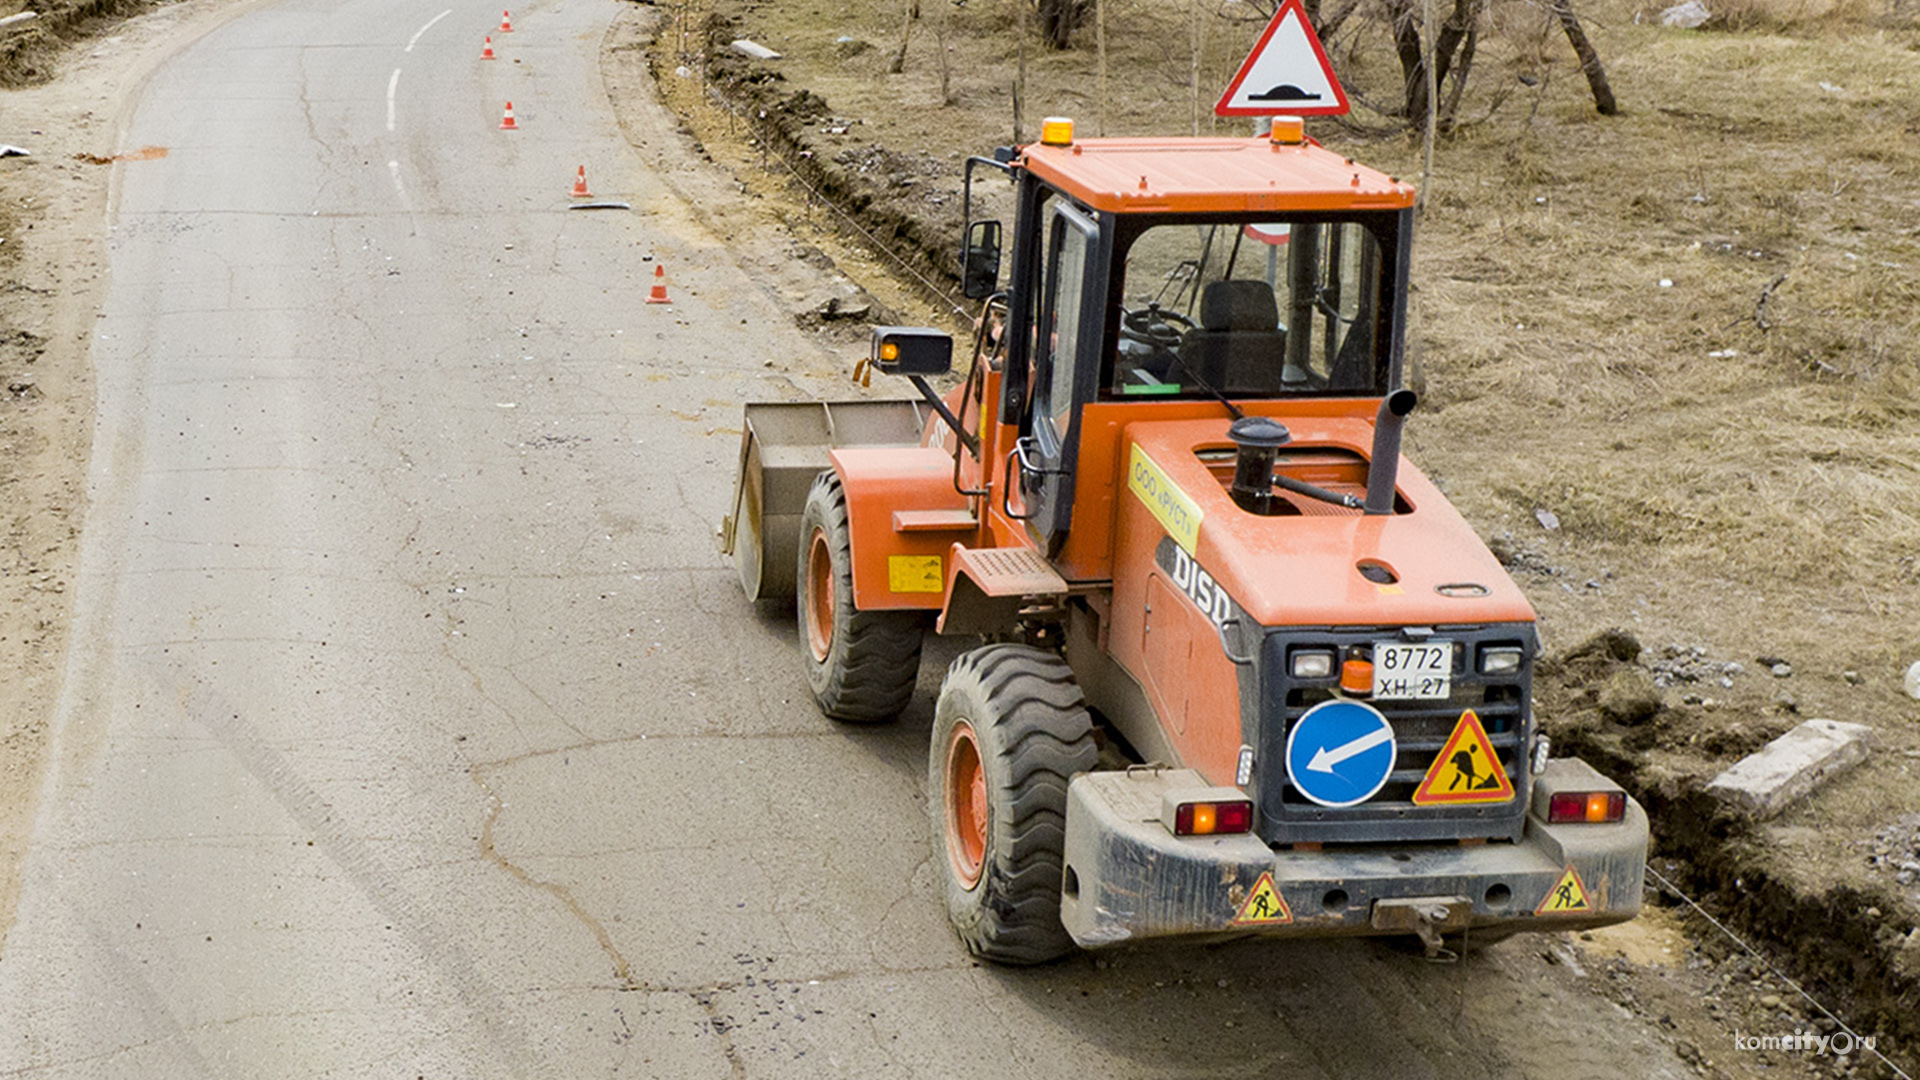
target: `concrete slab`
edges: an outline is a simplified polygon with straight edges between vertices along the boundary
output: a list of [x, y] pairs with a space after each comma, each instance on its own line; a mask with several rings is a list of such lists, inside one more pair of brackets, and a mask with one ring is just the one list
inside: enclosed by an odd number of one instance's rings
[[1772, 818], [1831, 778], [1864, 760], [1869, 753], [1871, 729], [1865, 725], [1822, 719], [1808, 720], [1729, 768], [1709, 784], [1707, 791], [1733, 804], [1760, 821]]

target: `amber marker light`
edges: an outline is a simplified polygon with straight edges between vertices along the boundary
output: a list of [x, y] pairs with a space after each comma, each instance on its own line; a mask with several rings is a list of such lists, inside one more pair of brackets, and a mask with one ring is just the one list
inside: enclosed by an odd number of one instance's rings
[[1239, 800], [1235, 801], [1180, 803], [1174, 815], [1174, 834], [1178, 836], [1191, 836], [1246, 833], [1252, 829], [1252, 805], [1250, 801]]
[[1351, 656], [1342, 663], [1340, 684], [1342, 690], [1350, 694], [1362, 695], [1371, 694], [1373, 683], [1373, 665], [1370, 660]]
[[887, 341], [880, 345], [879, 358], [883, 361], [892, 362], [898, 359], [899, 353], [899, 347], [897, 343], [892, 341]]
[[1040, 140], [1044, 145], [1065, 147], [1072, 144], [1074, 137], [1074, 123], [1070, 118], [1060, 117], [1048, 117], [1043, 120]]
[[1274, 144], [1299, 145], [1305, 143], [1304, 122], [1303, 117], [1293, 116], [1274, 116], [1269, 136]]
[[1565, 792], [1553, 794], [1549, 803], [1548, 820], [1550, 824], [1579, 823], [1611, 823], [1623, 820], [1626, 802], [1624, 791], [1603, 791], [1599, 792]]

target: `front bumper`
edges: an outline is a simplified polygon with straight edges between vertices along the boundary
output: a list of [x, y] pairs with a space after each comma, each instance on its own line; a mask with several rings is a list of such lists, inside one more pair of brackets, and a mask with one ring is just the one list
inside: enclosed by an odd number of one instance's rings
[[1207, 787], [1203, 779], [1187, 769], [1082, 774], [1069, 784], [1062, 911], [1064, 926], [1079, 945], [1090, 949], [1155, 938], [1251, 935], [1295, 937], [1408, 933], [1410, 908], [1428, 913], [1438, 931], [1552, 931], [1600, 926], [1632, 919], [1640, 908], [1648, 835], [1646, 812], [1629, 797], [1625, 818], [1617, 824], [1547, 825], [1541, 812], [1551, 791], [1613, 787], [1582, 761], [1562, 758], [1536, 780], [1532, 807], [1520, 843], [1371, 845], [1315, 850], [1273, 850], [1255, 835], [1176, 838], [1160, 822], [1162, 797], [1172, 791]]

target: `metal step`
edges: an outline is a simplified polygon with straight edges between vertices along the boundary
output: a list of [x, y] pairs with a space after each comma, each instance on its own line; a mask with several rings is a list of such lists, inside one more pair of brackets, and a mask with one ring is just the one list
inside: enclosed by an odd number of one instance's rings
[[1067, 583], [1035, 549], [1021, 547], [981, 549], [963, 548], [956, 555], [958, 568], [970, 576], [986, 596], [1003, 597], [1064, 594], [1068, 588]]

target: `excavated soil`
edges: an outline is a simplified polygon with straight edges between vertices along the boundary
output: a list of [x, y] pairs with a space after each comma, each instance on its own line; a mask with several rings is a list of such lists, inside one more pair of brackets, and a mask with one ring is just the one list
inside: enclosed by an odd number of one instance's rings
[[[1411, 371], [1425, 398], [1408, 445], [1535, 600], [1552, 657], [1539, 670], [1538, 709], [1561, 752], [1583, 755], [1633, 789], [1655, 820], [1655, 869], [1912, 1072], [1920, 1045], [1920, 784], [1920, 710], [1899, 691], [1900, 674], [1920, 651], [1920, 529], [1908, 509], [1920, 453], [1913, 326], [1920, 234], [1899, 224], [1920, 194], [1918, 32], [1894, 13], [1877, 23], [1677, 36], [1622, 0], [1588, 16], [1624, 104], [1622, 117], [1599, 121], [1566, 64], [1539, 44], [1484, 50], [1479, 68], [1509, 80], [1496, 102], [1468, 95], [1472, 122], [1439, 146], [1416, 266]], [[610, 37], [607, 70], [629, 77], [643, 56], [684, 129], [791, 238], [782, 261], [795, 319], [852, 344], [868, 322], [968, 323], [952, 279], [961, 161], [1009, 140], [1010, 20], [997, 4], [929, 7], [899, 76], [885, 71], [901, 30], [899, 5], [660, 4], [661, 32]], [[130, 32], [163, 35], [234, 0], [80, 0], [47, 6], [32, 28], [0, 39], [0, 85], [11, 87], [0, 135], [35, 156], [0, 160], [0, 889], [0, 927], [12, 909], [12, 872], [44, 763], [44, 730], [62, 662], [93, 396], [85, 349], [103, 264], [99, 232], [114, 119], [92, 111], [123, 50], [116, 18], [157, 9]], [[1670, 895], [1656, 889], [1641, 922], [1530, 948], [1544, 965], [1579, 964], [1623, 1006], [1669, 1017], [1677, 1043], [1704, 1075], [1892, 1075], [1870, 1059], [1728, 1049], [1728, 1033], [1833, 1032], [1832, 1022]], [[1026, 118], [1068, 112], [1122, 134], [1211, 128], [1191, 84], [1218, 85], [1245, 29], [1195, 31], [1206, 55], [1190, 65], [1158, 7], [1118, 5], [1109, 37], [1134, 51], [1103, 100], [1083, 42], [1062, 55], [1032, 49]], [[1717, 771], [1810, 715], [1870, 724], [1877, 740], [1871, 761], [1775, 822], [1760, 826], [1727, 813], [1703, 794]], [[1420, 175], [1420, 147], [1367, 118], [1353, 129], [1316, 121], [1314, 136], [1386, 168]], [[751, 62], [728, 48], [740, 36], [780, 47], [784, 60]], [[1351, 42], [1362, 82], [1384, 70]]]
[[[1870, 258], [1885, 296], [1919, 297], [1920, 250], [1910, 230], [1863, 242], [1863, 206], [1841, 210], [1850, 166], [1906, 194], [1876, 189], [1873, 200], [1920, 197], [1920, 169], [1892, 180], [1886, 151], [1850, 142], [1800, 157], [1782, 145], [1796, 136], [1755, 115], [1766, 107], [1767, 68], [1800, 44], [1824, 57], [1857, 56], [1852, 77], [1908, 70], [1920, 33], [1895, 15], [1806, 43], [1804, 29], [1678, 38], [1629, 25], [1638, 11], [1612, 4], [1595, 36], [1613, 67], [1628, 119], [1604, 122], [1540, 42], [1484, 64], [1562, 78], [1523, 115], [1489, 118], [1441, 143], [1415, 267], [1411, 376], [1425, 398], [1409, 447], [1535, 600], [1549, 652], [1535, 696], [1559, 753], [1581, 755], [1622, 781], [1655, 821], [1655, 871], [1675, 892], [1650, 888], [1649, 899], [1684, 916], [1715, 1017], [1747, 1030], [1837, 1030], [1821, 1010], [1776, 982], [1771, 963], [1908, 1070], [1920, 1059], [1920, 710], [1900, 692], [1900, 675], [1914, 654], [1915, 520], [1877, 501], [1919, 481], [1910, 465], [1869, 449], [1910, 448], [1920, 361], [1911, 346], [1888, 346], [1912, 310], [1856, 304], [1851, 266]], [[910, 38], [904, 74], [887, 71], [901, 15], [894, 4], [844, 10], [692, 2], [667, 9], [675, 32], [661, 34], [651, 57], [665, 95], [706, 150], [769, 202], [797, 205], [926, 302], [924, 311], [964, 327], [953, 268], [960, 218], [959, 164], [1007, 140], [1008, 92], [1019, 56], [987, 15]], [[1707, 781], [1810, 716], [1867, 723], [1875, 729], [1875, 755], [1813, 799], [1767, 825], [1733, 815], [1705, 794]], [[1026, 115], [1094, 112], [1085, 42], [1078, 57], [1033, 49]], [[1113, 101], [1103, 121], [1112, 133], [1182, 132], [1190, 119], [1185, 93], [1133, 88]], [[1865, 101], [1877, 138], [1911, 141], [1920, 103], [1904, 75], [1873, 90], [1820, 85]], [[1314, 135], [1380, 166], [1419, 170], [1418, 142], [1316, 121]], [[1693, 90], [1688, 109], [1647, 103], [1675, 86], [1710, 78], [1710, 64], [1761, 73], [1744, 104]], [[941, 102], [929, 50], [945, 49], [955, 89]], [[731, 46], [746, 37], [784, 54], [752, 61]], [[1709, 914], [1766, 954], [1760, 962], [1713, 927]], [[1679, 180], [1655, 191], [1639, 173], [1671, 166]], [[1859, 1055], [1838, 1065], [1860, 1076], [1885, 1067]], [[1709, 174], [1698, 162], [1703, 144], [1732, 180]], [[1643, 163], [1624, 178], [1607, 162], [1635, 154]], [[1785, 280], [1808, 282], [1784, 315]], [[1805, 73], [1784, 67], [1770, 77], [1796, 85]]]

